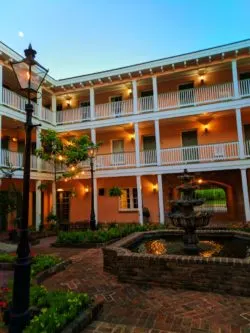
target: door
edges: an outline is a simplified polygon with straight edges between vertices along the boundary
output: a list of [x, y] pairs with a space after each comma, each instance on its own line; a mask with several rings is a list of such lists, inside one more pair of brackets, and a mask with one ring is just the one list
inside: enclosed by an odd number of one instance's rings
[[81, 120], [87, 120], [89, 118], [90, 114], [90, 101], [85, 101], [80, 103], [81, 115]]
[[124, 164], [124, 140], [112, 140], [112, 164], [116, 165], [119, 164]]
[[143, 139], [143, 148], [144, 164], [156, 164], [157, 160], [156, 153], [156, 145], [155, 136], [144, 136]]
[[188, 83], [187, 83], [179, 85], [179, 97], [180, 105], [190, 105], [194, 104], [194, 92], [193, 87], [194, 89], [194, 83], [192, 82]]
[[244, 124], [244, 135], [246, 147], [246, 155], [249, 156], [250, 154], [250, 124]]
[[[141, 101], [140, 110], [142, 111], [153, 110], [153, 90], [149, 90], [145, 91], [142, 91], [141, 93], [141, 97], [146, 97], [144, 98], [142, 98]], [[147, 96], [149, 98], [146, 98]]]
[[239, 77], [240, 81], [244, 80], [248, 80], [249, 81], [245, 81], [241, 83], [240, 82], [241, 92], [244, 95], [250, 95], [250, 72], [243, 72], [245, 73], [240, 73]]
[[62, 192], [57, 192], [57, 215], [59, 219], [59, 223], [62, 224], [67, 224], [69, 223], [70, 211], [70, 192], [68, 191], [64, 191]]
[[122, 101], [122, 96], [114, 96], [110, 98], [112, 114], [113, 114], [117, 117], [119, 117], [121, 114], [122, 110], [122, 106], [120, 102]]
[[183, 152], [183, 159], [184, 161], [197, 162], [199, 158], [198, 153], [198, 147], [197, 130], [194, 130], [190, 131], [182, 132], [182, 146], [184, 147]]

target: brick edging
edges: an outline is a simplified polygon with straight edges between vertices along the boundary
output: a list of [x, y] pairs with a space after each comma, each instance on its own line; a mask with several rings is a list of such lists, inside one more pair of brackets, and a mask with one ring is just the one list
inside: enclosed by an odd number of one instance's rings
[[80, 243], [76, 244], [72, 243], [69, 244], [57, 243], [56, 242], [51, 244], [52, 247], [61, 248], [83, 248], [87, 249], [92, 248], [99, 248], [107, 246], [116, 242], [121, 239], [119, 238], [118, 238], [102, 243]]
[[95, 320], [100, 313], [103, 309], [103, 300], [98, 300], [100, 301], [97, 301], [92, 305], [81, 313], [69, 324], [60, 332], [62, 333], [80, 333], [85, 328], [94, 320]]
[[48, 268], [48, 269], [41, 272], [36, 275], [35, 280], [37, 284], [41, 284], [43, 281], [57, 273], [62, 271], [65, 270], [68, 265], [72, 264], [72, 261], [73, 260], [69, 259], [61, 262], [52, 267]]

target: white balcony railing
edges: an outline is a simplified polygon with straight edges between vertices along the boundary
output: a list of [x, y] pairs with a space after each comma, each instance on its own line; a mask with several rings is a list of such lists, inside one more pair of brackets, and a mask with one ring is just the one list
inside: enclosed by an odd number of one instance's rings
[[152, 111], [154, 110], [153, 97], [154, 96], [145, 96], [147, 97], [142, 97], [138, 98], [138, 111], [141, 112], [147, 112]]
[[136, 165], [136, 161], [135, 152], [124, 152], [120, 153], [110, 154], [101, 155], [97, 155], [96, 160], [96, 169], [103, 169], [129, 167], [133, 167]]
[[230, 83], [226, 83], [217, 85], [206, 86], [198, 88], [189, 89], [185, 90], [159, 94], [158, 97], [158, 107], [161, 111], [161, 109], [169, 109], [178, 107], [182, 107], [192, 105], [197, 105], [205, 103], [210, 103], [232, 99], [234, 95], [233, 85], [230, 81]]
[[53, 113], [50, 109], [43, 107], [42, 106], [41, 115], [41, 119], [50, 123], [53, 123]]
[[[23, 153], [19, 152], [16, 152], [3, 149], [1, 152], [1, 166], [4, 167], [9, 167], [9, 165], [11, 165], [15, 168], [23, 168]], [[41, 161], [41, 171], [53, 172], [52, 167], [50, 163], [45, 161]], [[31, 170], [37, 170], [38, 168], [38, 159], [35, 155], [31, 155]]]
[[245, 96], [250, 96], [250, 79], [245, 79], [247, 80], [243, 80], [239, 81], [239, 89], [240, 95], [244, 97]]
[[80, 107], [82, 108], [69, 109], [61, 111], [57, 111], [57, 124], [72, 123], [80, 122], [90, 120], [90, 107]]
[[[18, 94], [3, 87], [3, 94], [2, 96], [3, 100], [3, 104], [10, 106], [22, 112], [25, 112], [25, 104], [29, 103], [28, 102], [28, 100], [24, 97]], [[37, 115], [37, 104], [33, 102], [30, 102], [33, 104], [34, 110], [34, 115]]]
[[140, 163], [142, 166], [147, 165], [156, 165], [157, 163], [157, 157], [156, 150], [146, 150], [141, 152], [140, 153]]
[[188, 163], [207, 162], [211, 162], [227, 160], [238, 159], [239, 157], [239, 147], [238, 142], [228, 142], [230, 143], [213, 144], [196, 146], [175, 148], [169, 148], [161, 150], [161, 164], [166, 165], [175, 165]]
[[95, 107], [95, 118], [97, 119], [101, 119], [118, 117], [128, 115], [133, 113], [133, 103], [132, 99], [128, 99], [130, 100], [119, 101], [110, 103], [101, 104], [97, 104]]

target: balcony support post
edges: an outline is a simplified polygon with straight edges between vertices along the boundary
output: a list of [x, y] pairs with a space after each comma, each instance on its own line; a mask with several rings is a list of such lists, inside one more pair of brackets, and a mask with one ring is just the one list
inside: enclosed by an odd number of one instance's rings
[[233, 82], [234, 92], [234, 96], [235, 98], [239, 98], [239, 86], [238, 77], [237, 66], [237, 62], [236, 60], [232, 60], [232, 70]]
[[56, 95], [52, 95], [51, 99], [51, 103], [52, 117], [53, 117], [52, 120], [53, 118], [52, 123], [54, 125], [56, 125], [57, 119], [56, 114], [57, 116], [57, 104]]
[[135, 140], [135, 146], [136, 162], [136, 167], [140, 167], [140, 144], [139, 131], [139, 127], [138, 123], [134, 123]]
[[161, 155], [160, 138], [160, 133], [159, 120], [155, 120], [154, 122], [155, 130], [155, 136], [156, 146], [156, 150], [157, 164], [158, 166], [161, 165]]
[[90, 96], [90, 119], [93, 120], [95, 119], [95, 98], [94, 89], [92, 86], [89, 90]]
[[133, 113], [136, 114], [138, 113], [138, 97], [137, 86], [137, 82], [138, 81], [134, 80], [132, 82], [132, 86], [133, 102]]
[[152, 77], [153, 93], [153, 101], [154, 111], [158, 111], [158, 92], [157, 81], [157, 77], [155, 76], [153, 77]]
[[2, 104], [3, 100], [3, 67], [0, 63], [0, 104]]
[[42, 119], [42, 87], [40, 86], [37, 92], [37, 115], [38, 119]]
[[240, 159], [244, 159], [245, 157], [244, 150], [245, 152], [244, 145], [243, 135], [242, 126], [241, 109], [237, 109], [235, 110], [236, 114], [236, 117], [237, 131], [239, 146], [239, 155]]
[[41, 203], [42, 197], [41, 193], [42, 193], [39, 187], [41, 185], [41, 181], [39, 180], [37, 181], [36, 182], [36, 216], [36, 230], [38, 231], [40, 227], [41, 224], [43, 224], [43, 221], [41, 221], [42, 214], [41, 213], [42, 204]]
[[247, 170], [245, 169], [241, 169], [241, 174], [242, 186], [243, 194], [244, 204], [245, 218], [246, 222], [250, 222], [250, 209], [249, 200], [248, 185], [247, 174]]
[[142, 198], [142, 191], [141, 180], [141, 176], [136, 176], [137, 191], [138, 205], [139, 222], [142, 226], [143, 224], [143, 215]]
[[157, 175], [158, 183], [158, 192], [159, 208], [159, 220], [160, 224], [164, 224], [165, 220], [164, 212], [164, 208], [163, 193], [162, 176], [163, 175], [159, 174]]

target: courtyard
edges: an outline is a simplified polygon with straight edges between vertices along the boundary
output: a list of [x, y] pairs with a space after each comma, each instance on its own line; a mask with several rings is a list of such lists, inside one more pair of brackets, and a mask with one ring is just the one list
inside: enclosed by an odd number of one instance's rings
[[112, 332], [147, 332], [156, 333], [160, 332], [225, 333], [250, 333], [250, 299], [246, 297], [234, 296], [203, 292], [180, 290], [174, 290], [170, 288], [162, 288], [146, 285], [122, 284], [111, 274], [103, 272], [102, 249], [56, 249], [49, 246], [55, 238], [48, 238], [41, 241], [39, 245], [33, 247], [34, 253], [53, 253], [65, 258], [71, 258], [73, 262], [65, 271], [58, 273], [43, 283], [50, 290], [70, 290], [78, 292], [87, 292], [90, 296], [104, 300], [104, 309], [99, 318], [86, 328], [83, 332], [101, 332], [105, 333]]

